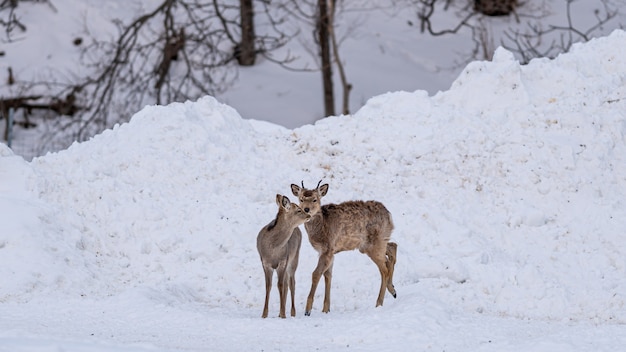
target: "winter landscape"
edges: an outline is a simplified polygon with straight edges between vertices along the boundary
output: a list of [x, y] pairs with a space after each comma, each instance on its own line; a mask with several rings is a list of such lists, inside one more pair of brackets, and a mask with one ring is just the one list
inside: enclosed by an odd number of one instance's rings
[[[376, 15], [349, 9], [341, 13], [342, 53], [353, 89], [350, 116], [323, 118], [319, 72], [286, 73], [282, 68], [261, 62], [263, 69], [241, 69], [234, 85], [220, 96], [142, 109], [128, 123], [120, 124], [83, 143], [33, 159], [18, 142], [13, 150], [0, 143], [0, 352], [279, 351], [620, 351], [626, 342], [626, 32], [618, 30], [580, 45], [552, 60], [540, 59], [521, 66], [509, 51], [498, 49], [492, 60], [461, 64], [470, 46], [465, 36], [438, 38], [416, 34], [415, 13], [383, 7]], [[263, 272], [256, 246], [256, 234], [277, 215], [276, 193], [296, 201], [289, 186], [292, 182], [312, 188], [321, 180], [330, 185], [325, 204], [357, 199], [382, 201], [391, 212], [396, 226], [391, 239], [399, 245], [394, 281], [398, 298], [386, 294], [383, 307], [374, 307], [381, 278], [372, 260], [357, 251], [338, 253], [335, 258], [330, 314], [322, 313], [323, 283], [319, 285], [311, 317], [303, 314], [317, 258], [304, 230], [296, 281], [296, 317], [278, 318], [278, 293], [274, 277], [268, 318], [261, 319], [265, 293]], [[152, 6], [142, 1], [57, 0], [53, 17], [46, 3], [35, 4], [20, 14], [29, 31], [11, 44], [0, 64], [0, 80], [10, 64], [18, 78], [52, 73], [68, 76], [65, 70], [76, 65], [77, 51], [70, 41], [84, 29], [109, 31], [108, 15], [131, 17], [137, 8]], [[576, 21], [597, 6], [593, 2], [577, 1]], [[313, 62], [304, 45], [293, 49], [303, 62]], [[42, 131], [16, 130], [17, 142]], [[0, 86], [0, 97], [12, 92], [10, 87]]]
[[[194, 102], [145, 107], [125, 123], [65, 150], [26, 161], [0, 143], [0, 351], [345, 351], [619, 351], [626, 345], [626, 32], [617, 30], [607, 37], [591, 40], [552, 60], [540, 59], [522, 67], [507, 50], [497, 50], [492, 62], [471, 62], [447, 90], [430, 96], [426, 91], [386, 93], [372, 98], [352, 116], [330, 117], [295, 129], [243, 118], [236, 110], [209, 96]], [[325, 203], [369, 198], [383, 202], [393, 215], [395, 225], [392, 240], [399, 244], [395, 276], [396, 300], [387, 293], [383, 307], [374, 307], [380, 278], [374, 263], [357, 251], [337, 254], [334, 265], [331, 312], [322, 314], [320, 287], [311, 316], [304, 316], [304, 306], [317, 256], [304, 235], [296, 281], [296, 318], [278, 319], [278, 292], [273, 289], [268, 319], [261, 319], [264, 294], [263, 274], [256, 246], [256, 233], [276, 215], [275, 194], [291, 196], [289, 184], [302, 182], [312, 188], [321, 180], [331, 185]]]

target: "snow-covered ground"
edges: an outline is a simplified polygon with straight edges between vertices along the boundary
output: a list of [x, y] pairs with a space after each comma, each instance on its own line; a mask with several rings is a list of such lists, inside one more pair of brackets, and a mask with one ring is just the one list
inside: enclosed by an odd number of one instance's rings
[[[593, 40], [551, 61], [543, 58], [521, 67], [506, 50], [498, 50], [492, 62], [474, 62], [467, 66], [449, 90], [430, 96], [424, 91], [389, 93], [372, 98], [355, 115], [329, 118], [291, 130], [270, 123], [244, 119], [232, 108], [210, 97], [194, 102], [148, 107], [137, 113], [129, 123], [108, 130], [89, 141], [27, 162], [0, 144], [0, 351], [266, 351], [270, 350], [567, 351], [618, 351], [626, 344], [626, 32], [618, 30], [608, 37]], [[387, 294], [384, 306], [374, 308], [380, 278], [374, 263], [357, 251], [336, 255], [330, 314], [321, 313], [321, 285], [310, 318], [302, 315], [317, 254], [304, 238], [297, 275], [296, 318], [278, 319], [278, 291], [271, 292], [270, 318], [261, 319], [264, 294], [262, 269], [256, 248], [256, 233], [276, 215], [275, 194], [291, 196], [289, 184], [302, 182], [313, 187], [321, 178], [331, 186], [325, 202], [372, 198], [383, 202], [393, 215], [396, 228], [391, 238], [400, 245], [394, 279], [399, 298]]]

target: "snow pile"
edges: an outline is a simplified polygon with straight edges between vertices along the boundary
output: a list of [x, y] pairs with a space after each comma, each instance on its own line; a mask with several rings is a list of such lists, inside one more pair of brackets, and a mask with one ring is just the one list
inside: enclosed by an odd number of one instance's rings
[[[331, 184], [326, 203], [354, 199], [378, 199], [391, 210], [396, 226], [392, 239], [399, 245], [395, 278], [398, 300], [387, 295], [384, 308], [374, 308], [379, 276], [370, 259], [356, 252], [338, 254], [335, 260], [331, 312], [324, 321], [360, 316], [359, 329], [384, 314], [408, 326], [377, 326], [396, 336], [436, 322], [455, 330], [450, 313], [469, 317], [512, 317], [542, 321], [567, 320], [626, 324], [626, 241], [626, 32], [616, 31], [610, 37], [593, 40], [554, 60], [536, 60], [522, 67], [505, 50], [499, 50], [493, 62], [474, 62], [467, 67], [450, 90], [429, 98], [423, 91], [391, 93], [375, 97], [353, 116], [333, 117], [293, 130], [240, 118], [237, 112], [209, 97], [193, 102], [145, 108], [127, 123], [59, 153], [50, 154], [27, 163], [3, 148], [0, 160], [0, 212], [4, 229], [0, 236], [0, 276], [12, 278], [0, 286], [0, 302], [58, 301], [95, 302], [109, 297], [150, 307], [184, 307], [208, 315], [219, 315], [226, 325], [241, 334], [257, 329], [264, 296], [260, 262], [254, 245], [258, 230], [276, 215], [275, 193], [289, 194], [289, 184], [303, 182], [311, 188], [321, 179]], [[317, 258], [305, 239], [297, 272], [299, 320]], [[275, 290], [269, 315], [277, 314], [278, 300]], [[361, 341], [371, 341], [370, 329], [361, 329]], [[319, 295], [312, 316], [321, 315]], [[393, 346], [409, 346], [398, 340]]]

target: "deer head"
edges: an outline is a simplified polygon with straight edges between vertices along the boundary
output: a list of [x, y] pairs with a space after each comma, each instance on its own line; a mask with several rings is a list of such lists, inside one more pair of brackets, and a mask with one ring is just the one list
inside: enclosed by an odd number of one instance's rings
[[276, 197], [276, 202], [279, 208], [279, 217], [281, 213], [285, 219], [297, 226], [310, 220], [311, 216], [309, 213], [303, 211], [299, 205], [290, 202], [289, 198], [283, 195], [277, 194]]
[[301, 209], [312, 216], [314, 216], [321, 211], [321, 198], [327, 194], [329, 186], [328, 184], [321, 185], [321, 179], [316, 188], [311, 190], [305, 188], [302, 181], [302, 187], [292, 183], [291, 187], [292, 193], [299, 199]]

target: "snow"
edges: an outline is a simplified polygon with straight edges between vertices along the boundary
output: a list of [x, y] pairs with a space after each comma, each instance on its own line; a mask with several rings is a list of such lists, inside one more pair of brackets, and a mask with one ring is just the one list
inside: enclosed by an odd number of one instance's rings
[[[0, 351], [272, 351], [279, 350], [588, 351], [617, 351], [626, 344], [626, 138], [626, 32], [617, 30], [607, 37], [592, 40], [553, 60], [541, 59], [521, 67], [508, 52], [499, 48], [492, 62], [471, 62], [448, 90], [430, 97], [426, 91], [386, 93], [372, 98], [352, 116], [331, 117], [294, 129], [242, 118], [236, 110], [209, 96], [194, 102], [145, 107], [128, 122], [65, 150], [26, 161], [0, 143], [0, 310]], [[291, 196], [289, 184], [303, 182], [311, 188], [321, 179], [331, 185], [324, 202], [375, 199], [384, 203], [393, 215], [396, 228], [391, 239], [399, 244], [394, 282], [399, 298], [386, 295], [384, 306], [374, 308], [380, 279], [374, 263], [357, 251], [339, 253], [335, 259], [330, 314], [321, 313], [323, 289], [320, 283], [311, 317], [302, 315], [317, 254], [304, 238], [296, 280], [297, 317], [278, 318], [278, 292], [273, 288], [268, 319], [261, 319], [264, 295], [263, 274], [256, 246], [256, 233], [276, 215], [275, 194]]]

